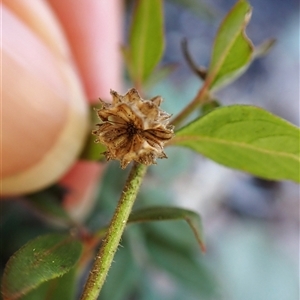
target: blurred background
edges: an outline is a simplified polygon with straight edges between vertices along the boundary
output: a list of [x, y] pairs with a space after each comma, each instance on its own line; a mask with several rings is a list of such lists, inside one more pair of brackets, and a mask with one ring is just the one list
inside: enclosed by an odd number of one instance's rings
[[[160, 186], [163, 192], [166, 187], [170, 188], [170, 202], [175, 201], [178, 205], [198, 211], [202, 215], [208, 246], [207, 254], [201, 258], [207, 265], [219, 284], [221, 299], [240, 300], [299, 299], [299, 185], [289, 182], [273, 182], [264, 180], [236, 171], [230, 170], [185, 149], [171, 149], [167, 152], [169, 159], [152, 168], [153, 179], [148, 178], [154, 188], [148, 193], [153, 196]], [[257, 45], [270, 38], [277, 39], [274, 48], [264, 57], [254, 61], [246, 73], [233, 83], [215, 95], [218, 101], [223, 105], [239, 103], [247, 103], [263, 107], [299, 126], [299, 2], [292, 0], [250, 0], [253, 10], [252, 18], [247, 28], [248, 37]], [[234, 4], [235, 0], [197, 1], [165, 1], [166, 50], [162, 64], [175, 64], [175, 70], [167, 82], [163, 81], [151, 89], [151, 95], [160, 94], [166, 100], [163, 104], [168, 112], [177, 113], [198, 91], [200, 80], [192, 72], [185, 61], [181, 46], [182, 39], [187, 38], [189, 52], [196, 63], [201, 66], [208, 66], [214, 36], [222, 18]], [[196, 295], [190, 299], [206, 299]], [[174, 295], [162, 299], [177, 299]], [[187, 299], [189, 297], [179, 295], [178, 299]], [[220, 299], [214, 295], [210, 299]]]
[[[136, 207], [148, 205], [176, 205], [197, 211], [202, 216], [207, 245], [207, 254], [201, 254], [191, 231], [183, 221], [130, 225], [126, 231], [100, 299], [119, 300], [195, 300], [204, 299], [219, 300], [299, 300], [299, 186], [291, 182], [278, 182], [268, 181], [226, 168], [182, 148], [172, 148], [165, 150], [170, 159], [159, 161], [158, 165], [150, 168], [137, 202]], [[263, 107], [299, 126], [299, 2], [295, 0], [251, 0], [254, 14], [246, 31], [255, 46], [270, 38], [275, 38], [277, 42], [268, 55], [255, 61], [246, 73], [232, 84], [216, 94], [216, 99], [223, 105], [246, 103]], [[165, 100], [162, 106], [167, 112], [175, 114], [194, 97], [201, 83], [188, 66], [182, 53], [181, 44], [183, 37], [187, 39], [190, 53], [196, 63], [208, 67], [213, 38], [222, 19], [234, 4], [235, 0], [164, 0], [166, 49], [161, 65], [173, 65], [174, 70], [168, 79], [153, 83], [146, 88], [149, 96], [161, 95]], [[25, 206], [17, 202], [10, 201], [2, 203], [1, 230], [1, 265], [2, 271], [9, 256], [29, 239], [51, 230], [51, 226]], [[113, 210], [119, 195], [126, 177], [126, 172], [121, 173], [120, 178], [116, 178], [116, 173], [120, 173], [118, 162], [110, 162], [101, 185], [95, 207], [87, 222], [91, 230], [108, 223]], [[133, 1], [126, 1], [124, 41], [126, 37]], [[59, 197], [61, 191], [52, 188], [34, 197]]]

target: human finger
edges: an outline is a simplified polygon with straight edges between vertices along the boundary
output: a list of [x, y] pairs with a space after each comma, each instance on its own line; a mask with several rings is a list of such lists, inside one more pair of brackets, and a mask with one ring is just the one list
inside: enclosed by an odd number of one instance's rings
[[[43, 188], [57, 181], [75, 161], [83, 146], [87, 134], [88, 124], [88, 112], [84, 93], [78, 75], [71, 58], [67, 43], [63, 42], [63, 36], [58, 35], [57, 23], [45, 5], [41, 0], [39, 6], [27, 6], [27, 10], [21, 11], [25, 16], [34, 10], [40, 18], [39, 25], [45, 29], [38, 34], [33, 30], [34, 24], [29, 25], [19, 16], [21, 12], [17, 12], [7, 4], [15, 1], [4, 1], [2, 8], [2, 71], [3, 75], [2, 84], [2, 133], [1, 149], [2, 153], [1, 190], [1, 195], [13, 195], [32, 192]], [[52, 49], [46, 41], [53, 44]], [[45, 37], [41, 37], [44, 31]], [[55, 42], [60, 44], [55, 46]]]

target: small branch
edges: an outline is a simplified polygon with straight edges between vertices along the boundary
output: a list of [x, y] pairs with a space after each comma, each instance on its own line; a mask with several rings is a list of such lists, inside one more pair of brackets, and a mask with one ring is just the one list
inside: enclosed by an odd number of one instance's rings
[[129, 216], [143, 178], [146, 172], [147, 168], [145, 165], [134, 163], [124, 188], [117, 207], [101, 247], [96, 256], [95, 261], [87, 281], [82, 295], [81, 300], [93, 300], [97, 299], [103, 285], [108, 272], [119, 244], [121, 237], [123, 233]]
[[195, 74], [203, 80], [205, 80], [207, 74], [207, 70], [206, 68], [201, 66], [197, 66], [193, 59], [192, 58], [190, 53], [188, 49], [188, 42], [186, 38], [184, 38], [181, 43], [181, 47], [182, 49], [183, 55], [188, 65]]
[[201, 104], [206, 102], [209, 98], [207, 79], [198, 93], [192, 101], [174, 118], [171, 122], [172, 125], [177, 126], [181, 124], [186, 118], [190, 114]]
[[172, 125], [177, 126], [179, 125], [194, 111], [202, 104], [207, 102], [207, 101], [211, 100], [210, 89], [212, 83], [216, 75], [214, 71], [205, 76], [205, 80], [201, 88], [198, 92], [194, 99], [171, 121]]

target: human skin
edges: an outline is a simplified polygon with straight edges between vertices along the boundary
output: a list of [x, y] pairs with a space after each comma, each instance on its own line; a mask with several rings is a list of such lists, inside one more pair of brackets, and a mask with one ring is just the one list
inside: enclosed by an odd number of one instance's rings
[[109, 100], [109, 89], [121, 90], [121, 65], [119, 48], [121, 41], [121, 0], [100, 1], [96, 0], [75, 1], [69, 0], [51, 0], [47, 2], [39, 0], [2, 0], [3, 26], [2, 59], [2, 101], [1, 116], [2, 120], [1, 161], [1, 195], [7, 196], [24, 194], [37, 191], [59, 181], [65, 185], [70, 192], [63, 203], [75, 217], [82, 217], [91, 205], [94, 192], [103, 168], [99, 163], [83, 161], [78, 161], [78, 157], [91, 130], [89, 122], [88, 103], [95, 103], [100, 98]]

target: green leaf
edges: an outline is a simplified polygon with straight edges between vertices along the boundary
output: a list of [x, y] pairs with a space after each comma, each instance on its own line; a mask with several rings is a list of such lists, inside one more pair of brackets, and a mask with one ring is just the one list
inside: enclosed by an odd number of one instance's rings
[[163, 53], [164, 47], [163, 18], [163, 13], [162, 0], [138, 0], [134, 12], [133, 19], [130, 30], [129, 43], [129, 48], [125, 49], [125, 60], [128, 65], [129, 72], [134, 83], [139, 84], [143, 83], [149, 76], [160, 60]]
[[[106, 148], [103, 144], [95, 142], [96, 138], [96, 136], [91, 134], [89, 134], [84, 148], [81, 154], [81, 159], [86, 160], [98, 161], [106, 159], [104, 158], [106, 157], [102, 154], [105, 152]], [[100, 103], [99, 105], [92, 105], [90, 108], [90, 118], [92, 126], [91, 127], [90, 131], [92, 132], [93, 129], [96, 129], [96, 124], [100, 122], [100, 121], [95, 110], [101, 107]]]
[[130, 223], [141, 222], [155, 221], [174, 220], [185, 220], [191, 228], [203, 252], [206, 250], [205, 246], [203, 230], [200, 216], [196, 213], [192, 211], [185, 209], [176, 207], [158, 206], [150, 207], [137, 210], [133, 211], [130, 215], [128, 222]]
[[32, 290], [24, 296], [19, 299], [21, 300], [42, 300], [40, 299], [55, 300], [59, 299], [68, 300], [72, 300], [76, 298], [76, 268], [72, 268], [71, 270], [62, 276], [43, 283], [36, 288]]
[[190, 148], [212, 159], [217, 162], [226, 166], [248, 172], [254, 175], [264, 178], [274, 180], [288, 179], [299, 182], [299, 164], [300, 160], [299, 145], [299, 128], [280, 118], [258, 107], [242, 105], [233, 105], [231, 106], [219, 108], [189, 124], [178, 131], [172, 143]]
[[[177, 293], [185, 289], [185, 294], [190, 293], [199, 296], [191, 299], [221, 299], [218, 294], [218, 289], [217, 282], [210, 270], [207, 267], [204, 260], [201, 260], [201, 257], [195, 256], [193, 252], [187, 251], [183, 249], [181, 244], [176, 245], [168, 243], [165, 239], [160, 240], [153, 236], [147, 236], [147, 248], [151, 255], [151, 265], [155, 265], [161, 269], [165, 269], [175, 281], [174, 284], [177, 290]], [[182, 297], [181, 299], [186, 299], [186, 297]]]
[[244, 72], [251, 61], [253, 50], [253, 46], [251, 42], [245, 34], [245, 28], [251, 17], [251, 8], [247, 1], [239, 0], [234, 6], [227, 15], [220, 26], [214, 42], [211, 61], [206, 81], [210, 88], [211, 89], [215, 89], [232, 81], [242, 73]]
[[201, 109], [201, 116], [202, 116], [210, 112], [219, 107], [220, 107], [220, 103], [218, 101], [213, 99], [213, 100], [208, 101], [202, 104]]
[[54, 278], [61, 276], [66, 273], [75, 265], [79, 258], [82, 250], [82, 246], [80, 242], [74, 238], [68, 235], [58, 234], [48, 234], [50, 235], [41, 236], [27, 243], [10, 258], [5, 268], [2, 283], [2, 293], [5, 299], [17, 299], [26, 294], [33, 289], [37, 287], [42, 283]]

